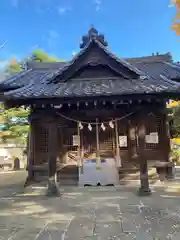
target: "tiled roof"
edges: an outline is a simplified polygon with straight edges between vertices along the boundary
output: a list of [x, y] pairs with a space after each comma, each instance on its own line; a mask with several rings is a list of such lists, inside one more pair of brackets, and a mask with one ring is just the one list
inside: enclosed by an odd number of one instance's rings
[[168, 52], [169, 53], [161, 54], [158, 53], [154, 54], [150, 55], [152, 56], [147, 56], [132, 58], [126, 58], [123, 60], [127, 61], [132, 64], [137, 63], [142, 63], [140, 62], [145, 63], [160, 62], [172, 62], [170, 63], [174, 62], [172, 60], [172, 55]]
[[17, 89], [17, 88], [26, 86], [31, 83], [31, 81], [37, 82], [41, 82], [41, 83], [48, 79], [51, 79], [54, 75], [55, 74], [67, 64], [67, 62], [61, 62], [45, 63], [29, 62], [28, 65], [28, 70], [23, 70], [22, 72], [18, 73], [17, 73], [0, 83], [0, 89]]
[[143, 80], [139, 79], [138, 81], [134, 79], [129, 80], [121, 78], [115, 79], [98, 79], [78, 81], [68, 81], [64, 83], [60, 83], [56, 84], [52, 83], [48, 84], [37, 84], [33, 83], [26, 87], [10, 92], [5, 93], [6, 96], [12, 96], [15, 98], [39, 98], [58, 97], [62, 98], [67, 97], [73, 97], [96, 96], [102, 96], [117, 95], [138, 94], [142, 94], [163, 93], [176, 92], [179, 87], [180, 89], [180, 84], [170, 80], [161, 78], [157, 80]]
[[4, 87], [6, 89], [10, 88], [10, 89], [14, 88], [15, 89], [17, 88], [26, 86], [32, 82], [30, 81], [34, 81], [34, 82], [38, 81], [43, 78], [45, 78], [45, 77], [48, 73], [52, 73], [52, 70], [45, 71], [43, 70], [33, 70], [29, 69], [31, 70], [25, 70], [20, 73], [18, 73], [12, 76], [3, 82], [1, 84], [2, 88]]
[[180, 67], [173, 63], [163, 62], [149, 62], [143, 63], [144, 62], [140, 62], [138, 63], [134, 63], [135, 66], [139, 69], [143, 71], [150, 76], [155, 79], [156, 79], [161, 75], [163, 75], [170, 79], [180, 78]]
[[145, 93], [153, 93], [168, 92], [175, 91], [180, 85], [173, 81], [166, 81], [161, 78], [160, 79], [160, 75], [170, 78], [180, 77], [180, 70], [175, 68], [170, 65], [166, 63], [155, 63], [143, 64], [141, 63], [136, 65], [140, 70], [146, 72], [152, 78], [147, 80], [130, 80], [120, 79], [116, 80], [106, 79], [102, 80], [98, 79], [89, 80], [89, 81], [84, 80], [80, 81], [71, 81], [64, 83], [58, 83], [56, 84], [52, 83], [48, 84], [51, 79], [53, 79], [59, 70], [39, 69], [41, 70], [33, 69], [21, 73], [23, 74], [11, 78], [7, 82], [9, 86], [21, 86], [21, 88], [13, 91], [8, 91], [5, 95], [10, 97], [11, 96], [14, 98], [27, 98], [50, 97], [60, 97], [87, 96], [91, 96], [116, 94]]
[[[169, 79], [180, 78], [180, 67], [176, 64], [172, 63], [171, 61], [167, 62], [161, 61], [165, 59], [162, 55], [158, 56], [152, 56], [153, 61], [150, 61], [151, 57], [146, 57], [144, 62], [140, 59], [130, 59], [123, 60], [114, 55], [100, 43], [94, 40], [95, 43], [107, 54], [121, 64], [137, 74], [146, 78], [144, 79], [132, 79], [114, 78], [94, 79], [90, 80], [82, 79], [82, 81], [73, 80], [65, 82], [58, 82], [52, 81], [64, 71], [74, 64], [77, 59], [85, 52], [92, 42], [91, 42], [74, 57], [72, 61], [61, 63], [29, 63], [29, 70], [22, 71], [20, 74], [15, 75], [3, 82], [1, 86], [10, 90], [5, 92], [5, 96], [11, 98], [33, 98], [54, 97], [65, 98], [63, 97], [97, 96], [137, 94], [160, 93], [180, 92], [180, 84]], [[170, 59], [168, 54], [166, 54], [166, 59]], [[18, 88], [11, 91], [12, 88]]]

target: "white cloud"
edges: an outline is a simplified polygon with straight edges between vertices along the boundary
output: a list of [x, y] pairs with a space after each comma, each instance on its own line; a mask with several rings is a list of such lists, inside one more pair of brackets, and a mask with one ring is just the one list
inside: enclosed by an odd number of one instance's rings
[[95, 5], [95, 10], [98, 11], [101, 9], [102, 4], [102, 0], [96, 0], [94, 1]]
[[0, 70], [6, 69], [4, 68], [7, 66], [9, 62], [8, 60], [3, 60], [1, 61], [0, 62]]
[[67, 13], [68, 10], [69, 12], [70, 8], [66, 7], [62, 7], [60, 6], [57, 8], [59, 15], [63, 15]]
[[19, 3], [19, 0], [11, 0], [11, 5], [14, 7], [18, 7]]
[[73, 58], [77, 53], [76, 51], [73, 51], [72, 54]]
[[50, 0], [30, 0], [33, 1], [35, 11], [39, 14], [42, 15], [48, 12], [50, 12], [54, 11], [54, 6], [52, 5], [52, 1]]

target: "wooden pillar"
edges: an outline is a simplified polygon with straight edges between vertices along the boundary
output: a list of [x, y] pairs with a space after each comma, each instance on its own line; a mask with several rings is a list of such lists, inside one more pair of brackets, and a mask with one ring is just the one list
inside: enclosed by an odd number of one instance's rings
[[137, 148], [136, 133], [136, 127], [134, 123], [133, 124], [132, 120], [129, 120], [128, 123], [128, 146], [129, 158], [131, 161], [135, 161], [133, 160], [136, 159], [138, 155], [137, 154]]
[[55, 121], [54, 122], [53, 120], [48, 122], [48, 133], [49, 131], [48, 138], [48, 190], [47, 195], [50, 196], [59, 196], [59, 191], [56, 180], [56, 170], [57, 152], [57, 146], [58, 138], [57, 127]]
[[78, 138], [78, 144], [77, 153], [78, 167], [80, 167], [81, 174], [83, 174], [83, 156], [81, 144], [81, 140], [80, 127], [80, 122], [78, 122], [77, 130]]
[[78, 122], [77, 129], [77, 134], [79, 139], [78, 140], [77, 154], [78, 166], [81, 167], [81, 162], [82, 164], [81, 159], [81, 153], [80, 138], [80, 126], [79, 128], [80, 122]]
[[169, 123], [167, 118], [167, 114], [165, 113], [164, 112], [163, 119], [163, 127], [164, 135], [163, 133], [164, 137], [163, 149], [164, 155], [164, 160], [165, 162], [169, 162], [170, 152], [171, 148], [170, 143], [170, 138], [169, 127]]
[[[144, 117], [142, 113], [140, 116], [139, 114], [139, 121], [138, 134], [139, 146], [139, 150], [140, 168], [140, 181], [141, 185], [139, 189], [139, 194], [143, 196], [146, 196], [151, 194], [151, 191], [149, 187], [148, 169], [147, 159], [145, 153], [145, 140], [146, 132], [144, 120]], [[144, 114], [145, 116], [145, 113]]]
[[96, 159], [97, 163], [97, 169], [100, 169], [100, 154], [99, 139], [99, 129], [98, 122], [98, 118], [96, 118], [96, 155], [97, 161]]
[[117, 167], [121, 167], [121, 163], [120, 152], [119, 140], [118, 127], [118, 123], [116, 118], [115, 120], [115, 131], [116, 145], [116, 161]]
[[[164, 141], [162, 145], [163, 149], [162, 148], [163, 153], [163, 157], [165, 162], [170, 162], [170, 153], [171, 151], [170, 136], [169, 124], [168, 117], [166, 111], [164, 111], [163, 120], [163, 131]], [[174, 178], [173, 168], [171, 167], [167, 167], [166, 174], [168, 180], [169, 178], [169, 180]]]
[[33, 173], [33, 169], [35, 150], [34, 145], [35, 147], [35, 141], [34, 143], [35, 138], [34, 123], [32, 120], [30, 121], [29, 122], [29, 129], [27, 145], [27, 159], [28, 175], [28, 181], [29, 181], [33, 180], [34, 176]]

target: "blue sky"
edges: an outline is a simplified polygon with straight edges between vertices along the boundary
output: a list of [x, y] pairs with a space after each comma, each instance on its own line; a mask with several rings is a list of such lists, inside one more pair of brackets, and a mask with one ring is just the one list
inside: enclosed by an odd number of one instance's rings
[[171, 52], [175, 61], [180, 61], [180, 43], [179, 39], [171, 29], [171, 25], [172, 19], [175, 14], [175, 8], [169, 6], [171, 0], [79, 0], [0, 0], [0, 27], [1, 25], [0, 44], [7, 40], [7, 44], [0, 52], [0, 65], [2, 65], [9, 59], [14, 56], [20, 59], [30, 54], [32, 50], [38, 47], [43, 49], [50, 54], [62, 59], [71, 59], [73, 52], [78, 52], [81, 35], [86, 34], [92, 23], [101, 33], [105, 34], [105, 37], [109, 44], [109, 48], [120, 57], [135, 57], [139, 56], [150, 55], [154, 52], [164, 53]]

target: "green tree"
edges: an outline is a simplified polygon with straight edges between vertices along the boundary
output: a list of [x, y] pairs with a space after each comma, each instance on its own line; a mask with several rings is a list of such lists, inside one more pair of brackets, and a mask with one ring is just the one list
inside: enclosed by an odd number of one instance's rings
[[33, 52], [31, 56], [31, 59], [35, 61], [41, 62], [45, 62], [49, 61], [50, 58], [48, 54], [42, 50], [40, 49], [38, 49], [34, 51]]
[[3, 105], [2, 103], [0, 106], [0, 136], [2, 141], [4, 142], [8, 142], [8, 140], [12, 141], [16, 143], [22, 144], [26, 144], [27, 135], [29, 130], [28, 122], [27, 119], [29, 114], [29, 110], [22, 108], [14, 108], [6, 110]]
[[[29, 114], [29, 110], [22, 108], [24, 107], [17, 108], [7, 109], [9, 110], [4, 109], [4, 105], [0, 103], [0, 137], [2, 141], [6, 142], [9, 140], [14, 142], [17, 143], [25, 144], [27, 139], [27, 135], [29, 130], [29, 127], [27, 119]], [[32, 60], [39, 62], [56, 62], [61, 61], [63, 60], [59, 60], [53, 56], [49, 56], [47, 53], [40, 49], [34, 50], [30, 57], [26, 57], [21, 61], [19, 61], [15, 58], [11, 59], [5, 71], [7, 75], [12, 75], [15, 73], [19, 72], [23, 69], [24, 63], [25, 65], [27, 61]]]
[[180, 106], [177, 106], [171, 109], [170, 120], [170, 128], [172, 137], [180, 137]]
[[9, 75], [13, 75], [13, 74], [21, 71], [22, 70], [20, 62], [15, 58], [15, 57], [11, 59], [5, 71], [6, 74]]
[[63, 60], [60, 60], [53, 56], [49, 56], [46, 52], [40, 49], [35, 49], [37, 50], [34, 50], [30, 58], [31, 59], [35, 61], [42, 62], [60, 62]]
[[6, 75], [13, 75], [13, 74], [21, 71], [22, 69], [23, 71], [24, 65], [25, 65], [27, 61], [47, 62], [62, 62], [63, 60], [58, 59], [54, 56], [50, 56], [44, 51], [40, 49], [35, 49], [29, 57], [25, 57], [22, 61], [18, 61], [15, 57], [12, 58], [7, 66], [6, 70], [5, 71]]

